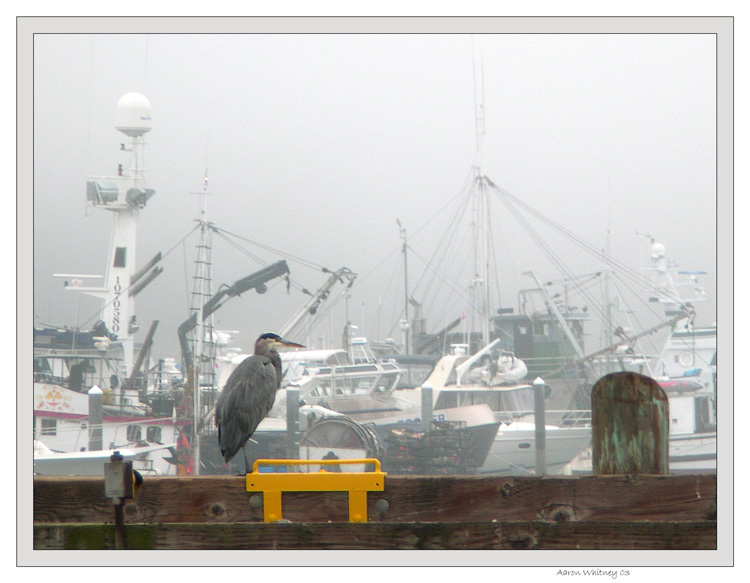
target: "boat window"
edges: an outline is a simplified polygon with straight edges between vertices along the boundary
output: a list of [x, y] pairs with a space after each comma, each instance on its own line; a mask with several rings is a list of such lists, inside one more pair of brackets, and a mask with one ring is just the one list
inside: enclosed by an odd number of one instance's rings
[[51, 377], [51, 372], [48, 364], [46, 359], [40, 358], [35, 358], [33, 366], [34, 377], [34, 381], [42, 381], [47, 378]]
[[128, 425], [126, 433], [128, 442], [134, 442], [141, 441], [141, 427], [138, 425]]
[[533, 334], [536, 336], [547, 336], [549, 332], [548, 329], [548, 323], [543, 322], [539, 321], [535, 321], [533, 324]]
[[432, 365], [416, 364], [407, 364], [402, 367], [402, 374], [399, 380], [399, 387], [404, 387], [411, 388], [423, 384], [429, 376], [434, 368]]
[[375, 392], [379, 393], [383, 393], [388, 392], [395, 390], [399, 377], [398, 375], [385, 375], [380, 377], [379, 381], [375, 390]]
[[707, 397], [696, 398], [695, 417], [695, 426], [697, 432], [707, 432], [716, 430], [716, 423], [715, 412], [713, 409], [713, 403], [711, 397], [705, 396]]
[[443, 409], [448, 408], [457, 407], [457, 397], [456, 393], [448, 391], [441, 391], [435, 404], [434, 409]]
[[113, 267], [119, 268], [126, 267], [126, 247], [117, 247], [115, 251], [115, 255], [114, 260]]
[[327, 382], [322, 382], [312, 390], [311, 393], [314, 396], [323, 396], [331, 394], [330, 389], [330, 384]]
[[46, 436], [56, 436], [57, 434], [56, 430], [57, 426], [57, 420], [55, 419], [41, 418], [41, 435]]
[[504, 392], [500, 393], [500, 403], [497, 410], [508, 411], [518, 411], [529, 412], [534, 410], [534, 402], [533, 389], [529, 387], [528, 389], [516, 390]]
[[146, 440], [149, 442], [161, 443], [161, 427], [157, 426], [151, 426], [147, 428], [147, 436]]

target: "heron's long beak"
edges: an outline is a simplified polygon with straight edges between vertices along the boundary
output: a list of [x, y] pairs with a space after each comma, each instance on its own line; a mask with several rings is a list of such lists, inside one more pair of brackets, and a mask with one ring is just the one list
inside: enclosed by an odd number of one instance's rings
[[285, 339], [282, 339], [278, 341], [277, 340], [276, 344], [287, 347], [296, 348], [305, 348], [305, 346]]

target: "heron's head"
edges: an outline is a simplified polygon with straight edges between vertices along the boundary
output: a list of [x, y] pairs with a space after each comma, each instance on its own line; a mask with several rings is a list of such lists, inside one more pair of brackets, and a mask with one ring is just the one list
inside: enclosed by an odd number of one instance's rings
[[266, 355], [280, 347], [285, 347], [304, 348], [304, 346], [300, 344], [283, 339], [278, 335], [274, 333], [265, 333], [259, 337], [255, 344], [255, 354]]

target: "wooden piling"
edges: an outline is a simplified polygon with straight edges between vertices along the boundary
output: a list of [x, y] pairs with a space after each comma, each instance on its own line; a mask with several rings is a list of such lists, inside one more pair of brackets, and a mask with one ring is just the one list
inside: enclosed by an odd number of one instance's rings
[[428, 432], [432, 428], [433, 408], [433, 388], [431, 383], [425, 382], [421, 387], [420, 398], [421, 396], [421, 421], [423, 430]]
[[103, 392], [98, 386], [94, 385], [88, 392], [89, 416], [88, 422], [89, 426], [89, 451], [100, 451], [103, 447], [102, 428], [103, 430]]
[[540, 377], [533, 382], [534, 394], [535, 441], [536, 461], [536, 475], [542, 475], [546, 474], [546, 430], [545, 407], [545, 383]]
[[290, 387], [286, 389], [287, 421], [287, 433], [286, 454], [289, 459], [299, 459], [299, 454], [300, 437], [299, 428], [299, 408], [300, 406], [299, 389]]
[[598, 475], [611, 474], [650, 474], [665, 475], [669, 473], [668, 462], [669, 440], [669, 410], [667, 396], [657, 382], [646, 376], [629, 372], [617, 372], [602, 377], [594, 386], [592, 393], [592, 432], [593, 472]]

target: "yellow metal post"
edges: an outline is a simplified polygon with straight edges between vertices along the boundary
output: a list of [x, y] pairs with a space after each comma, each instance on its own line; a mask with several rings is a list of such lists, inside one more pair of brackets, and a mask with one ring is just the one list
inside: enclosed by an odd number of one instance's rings
[[[372, 458], [364, 459], [316, 460], [256, 460], [253, 466], [253, 472], [246, 475], [246, 489], [250, 492], [263, 492], [264, 504], [264, 522], [279, 521], [282, 517], [281, 497], [283, 492], [306, 491], [349, 491], [349, 522], [367, 522], [367, 491], [383, 491], [386, 473], [382, 472], [379, 460]], [[373, 464], [376, 470], [370, 472], [328, 472], [321, 468], [319, 472], [303, 473], [258, 473], [259, 465], [289, 466], [294, 465], [334, 465]]]
[[281, 501], [282, 493], [278, 490], [267, 490], [263, 492], [264, 516], [264, 522], [273, 522], [282, 519], [282, 499]]
[[349, 491], [349, 522], [367, 522], [367, 491]]

